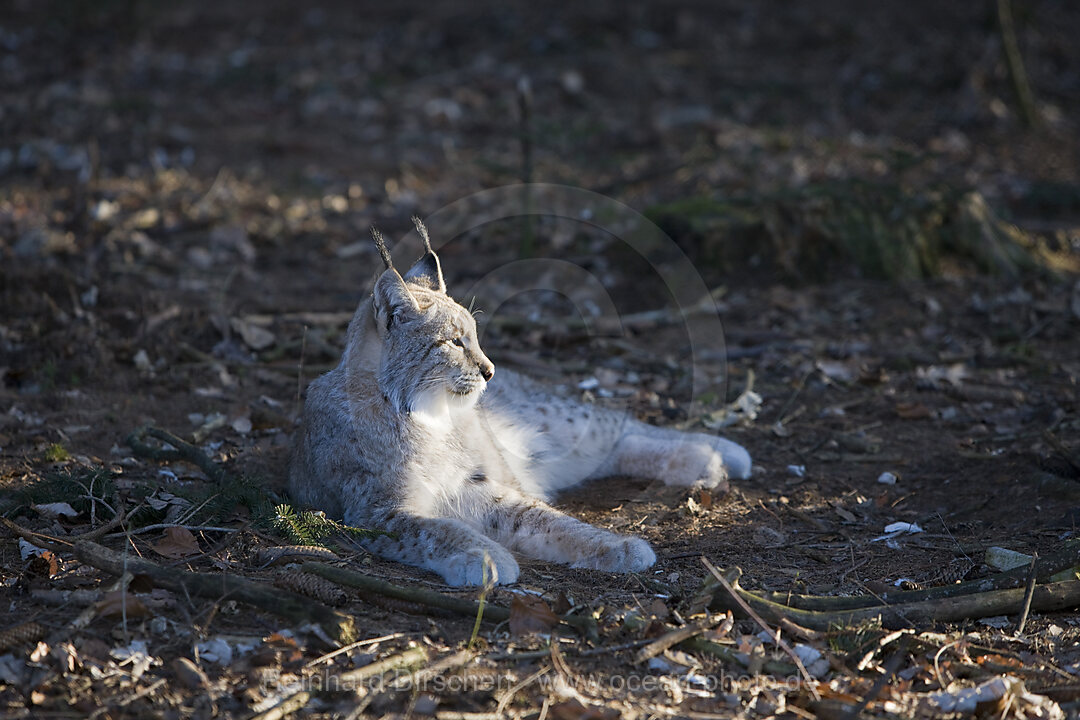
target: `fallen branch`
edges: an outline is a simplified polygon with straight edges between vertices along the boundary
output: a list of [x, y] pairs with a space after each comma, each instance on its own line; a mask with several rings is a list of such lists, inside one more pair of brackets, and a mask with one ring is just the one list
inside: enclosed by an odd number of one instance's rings
[[38, 547], [55, 552], [59, 552], [70, 548], [70, 542], [63, 539], [34, 532], [20, 526], [7, 518], [0, 517], [0, 523], [15, 535]]
[[[1021, 588], [972, 593], [958, 596], [887, 605], [881, 604], [874, 606], [831, 611], [809, 610], [781, 604], [739, 587], [737, 582], [732, 584], [737, 596], [768, 622], [777, 623], [784, 617], [808, 629], [827, 631], [832, 628], [849, 626], [880, 619], [883, 626], [890, 629], [898, 629], [923, 624], [950, 622], [999, 615], [1018, 614], [1024, 605], [1025, 589]], [[1030, 609], [1037, 612], [1044, 612], [1071, 609], [1080, 606], [1080, 582], [1075, 580], [1038, 585], [1033, 592]], [[710, 605], [711, 609], [741, 611], [740, 605], [727, 596], [716, 594]]]
[[[398, 586], [387, 581], [354, 571], [317, 562], [305, 562], [300, 567], [300, 571], [313, 573], [340, 584], [360, 589], [366, 592], [403, 601], [440, 609], [464, 616], [476, 617], [480, 611], [480, 604], [471, 600], [455, 597], [423, 588]], [[597, 635], [595, 619], [589, 617], [567, 615], [559, 617], [561, 621], [584, 633], [589, 638]], [[510, 620], [510, 609], [485, 603], [482, 620], [497, 623]]]
[[711, 616], [705, 620], [672, 630], [668, 632], [644, 646], [635, 654], [634, 663], [642, 663], [691, 638], [700, 635], [706, 631], [723, 622], [726, 629], [720, 632], [725, 632], [731, 628], [733, 620], [730, 613]]
[[287, 697], [277, 704], [263, 712], [257, 714], [251, 717], [250, 720], [282, 720], [292, 714], [303, 710], [311, 698], [311, 694], [305, 691], [301, 691]]
[[[132, 449], [135, 455], [162, 462], [186, 461], [199, 467], [210, 479], [222, 484], [233, 481], [233, 476], [199, 448], [162, 429], [145, 425], [127, 436], [126, 442]], [[171, 445], [176, 449], [154, 448], [143, 441], [148, 436]]]
[[391, 683], [390, 688], [397, 690], [407, 689], [411, 687], [422, 687], [424, 683], [432, 679], [444, 676], [448, 673], [466, 665], [476, 657], [476, 653], [468, 648], [444, 657], [437, 661], [408, 675], [400, 677]]
[[1036, 585], [1036, 577], [1038, 558], [1038, 554], [1034, 552], [1029, 569], [1029, 576], [1025, 590], [1020, 617], [1017, 624], [1016, 633], [1017, 637], [1022, 636], [1028, 619]]
[[[711, 656], [730, 664], [744, 664], [738, 657], [734, 649], [716, 642], [708, 640], [698, 635], [689, 638], [678, 643], [675, 647], [694, 653]], [[765, 662], [763, 668], [766, 672], [778, 676], [789, 676], [798, 671], [793, 664], [769, 660]], [[623, 624], [626, 629], [633, 631], [643, 630], [649, 625], [649, 621], [638, 615], [630, 614], [623, 618]]]
[[[366, 691], [370, 688], [360, 688], [361, 684], [377, 677], [381, 679], [386, 673], [403, 668], [410, 668], [427, 661], [427, 652], [421, 647], [414, 647], [403, 652], [336, 676], [336, 686], [345, 689], [351, 689], [362, 698], [360, 705], [352, 711], [356, 714], [360, 714], [374, 696]], [[301, 690], [302, 685], [297, 684], [280, 696], [274, 705], [254, 716], [249, 720], [282, 720], [292, 714], [302, 712], [312, 698], [311, 693]], [[380, 681], [379, 688], [384, 685]]]
[[[879, 606], [883, 604], [893, 605], [948, 598], [985, 592], [1023, 587], [1029, 575], [1029, 569], [1027, 565], [981, 579], [911, 591], [886, 592], [876, 596], [824, 596], [802, 595], [779, 592], [758, 593], [760, 597], [773, 603], [806, 610], [839, 611]], [[1036, 576], [1036, 583], [1046, 583], [1055, 575], [1080, 564], [1080, 542], [1068, 542], [1063, 549], [1039, 558]], [[712, 594], [719, 588], [719, 582], [708, 576], [703, 585], [701, 593]]]
[[[817, 690], [816, 683], [805, 667], [802, 661], [795, 652], [782, 637], [779, 630], [773, 630], [767, 622], [754, 611], [735, 589], [734, 585], [706, 558], [701, 557], [702, 563], [724, 588], [744, 613], [748, 615], [768, 634], [772, 636], [773, 642], [791, 657], [803, 678], [809, 691], [815, 700], [820, 700], [820, 695]], [[780, 617], [775, 620], [779, 621]]]
[[76, 558], [84, 563], [118, 576], [126, 572], [149, 577], [158, 586], [192, 596], [220, 599], [225, 596], [275, 614], [297, 624], [318, 623], [332, 637], [341, 642], [350, 642], [355, 639], [356, 631], [353, 618], [300, 595], [234, 575], [219, 573], [200, 573], [185, 571], [175, 567], [167, 568], [142, 558], [126, 556], [93, 542], [84, 541], [75, 544], [74, 551]]
[[375, 677], [384, 675], [393, 670], [413, 667], [428, 661], [428, 655], [424, 648], [419, 646], [407, 650], [399, 654], [341, 674], [338, 679], [344, 688], [350, 685], [354, 687], [360, 683]]
[[875, 682], [866, 695], [859, 703], [851, 707], [849, 711], [845, 714], [843, 720], [858, 720], [865, 708], [878, 697], [882, 690], [892, 679], [900, 667], [906, 656], [911, 635], [904, 635], [901, 639], [899, 647], [889, 658], [883, 667], [884, 672]]

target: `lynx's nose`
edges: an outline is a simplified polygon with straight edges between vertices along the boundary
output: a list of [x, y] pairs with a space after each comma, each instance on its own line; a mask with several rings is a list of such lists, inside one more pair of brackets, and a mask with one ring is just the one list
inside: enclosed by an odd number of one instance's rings
[[485, 361], [479, 364], [479, 370], [482, 376], [485, 381], [490, 381], [494, 374], [494, 365], [489, 361]]

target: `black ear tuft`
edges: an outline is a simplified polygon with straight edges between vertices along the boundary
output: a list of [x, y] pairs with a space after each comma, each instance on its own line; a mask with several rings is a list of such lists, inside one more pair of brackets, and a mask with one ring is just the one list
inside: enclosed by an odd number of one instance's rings
[[426, 227], [420, 218], [414, 215], [411, 219], [424, 245], [425, 251], [430, 254], [434, 254], [431, 246], [429, 234]]
[[386, 243], [380, 231], [376, 228], [372, 226], [371, 233], [374, 241], [386, 268], [389, 269], [393, 267], [391, 257], [386, 245]]
[[438, 257], [432, 249], [429, 234], [422, 221], [417, 216], [413, 216], [412, 220], [424, 244], [425, 253], [403, 277], [407, 281], [434, 290], [445, 293], [446, 287]]

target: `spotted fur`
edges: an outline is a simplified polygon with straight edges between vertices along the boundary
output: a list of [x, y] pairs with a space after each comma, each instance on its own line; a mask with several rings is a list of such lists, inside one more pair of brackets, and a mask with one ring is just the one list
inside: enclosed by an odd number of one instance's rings
[[656, 557], [646, 541], [601, 530], [558, 511], [546, 502], [554, 493], [590, 478], [614, 475], [653, 478], [675, 485], [726, 488], [728, 474], [744, 478], [750, 474], [750, 457], [742, 447], [724, 439], [649, 426], [619, 412], [564, 397], [522, 376], [495, 368], [479, 346], [474, 317], [447, 294], [438, 257], [431, 250], [424, 229], [425, 254], [403, 277], [392, 267], [388, 253], [382, 254], [387, 268], [376, 280], [371, 299], [362, 302], [349, 326], [345, 351], [339, 365], [310, 385], [290, 468], [290, 487], [296, 502], [321, 509], [353, 525], [384, 530], [390, 534], [365, 541], [370, 552], [436, 572], [450, 585], [477, 585], [493, 578], [502, 583], [515, 583], [520, 570], [513, 554], [611, 572], [639, 572], [654, 564]]

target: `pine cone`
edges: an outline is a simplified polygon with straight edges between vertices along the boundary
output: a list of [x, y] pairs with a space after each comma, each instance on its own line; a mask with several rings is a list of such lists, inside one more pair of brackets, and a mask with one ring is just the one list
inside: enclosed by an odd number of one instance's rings
[[332, 606], [342, 606], [348, 601], [348, 595], [342, 588], [331, 581], [313, 574], [300, 572], [301, 573], [282, 573], [275, 578], [274, 584], [279, 587], [297, 592], [325, 603]]
[[0, 632], [0, 651], [11, 649], [24, 644], [34, 643], [45, 637], [46, 631], [44, 627], [35, 622], [31, 621], [20, 624], [7, 629]]
[[966, 557], [953, 558], [950, 564], [941, 572], [940, 581], [945, 584], [953, 584], [957, 582], [963, 581], [976, 565]]

